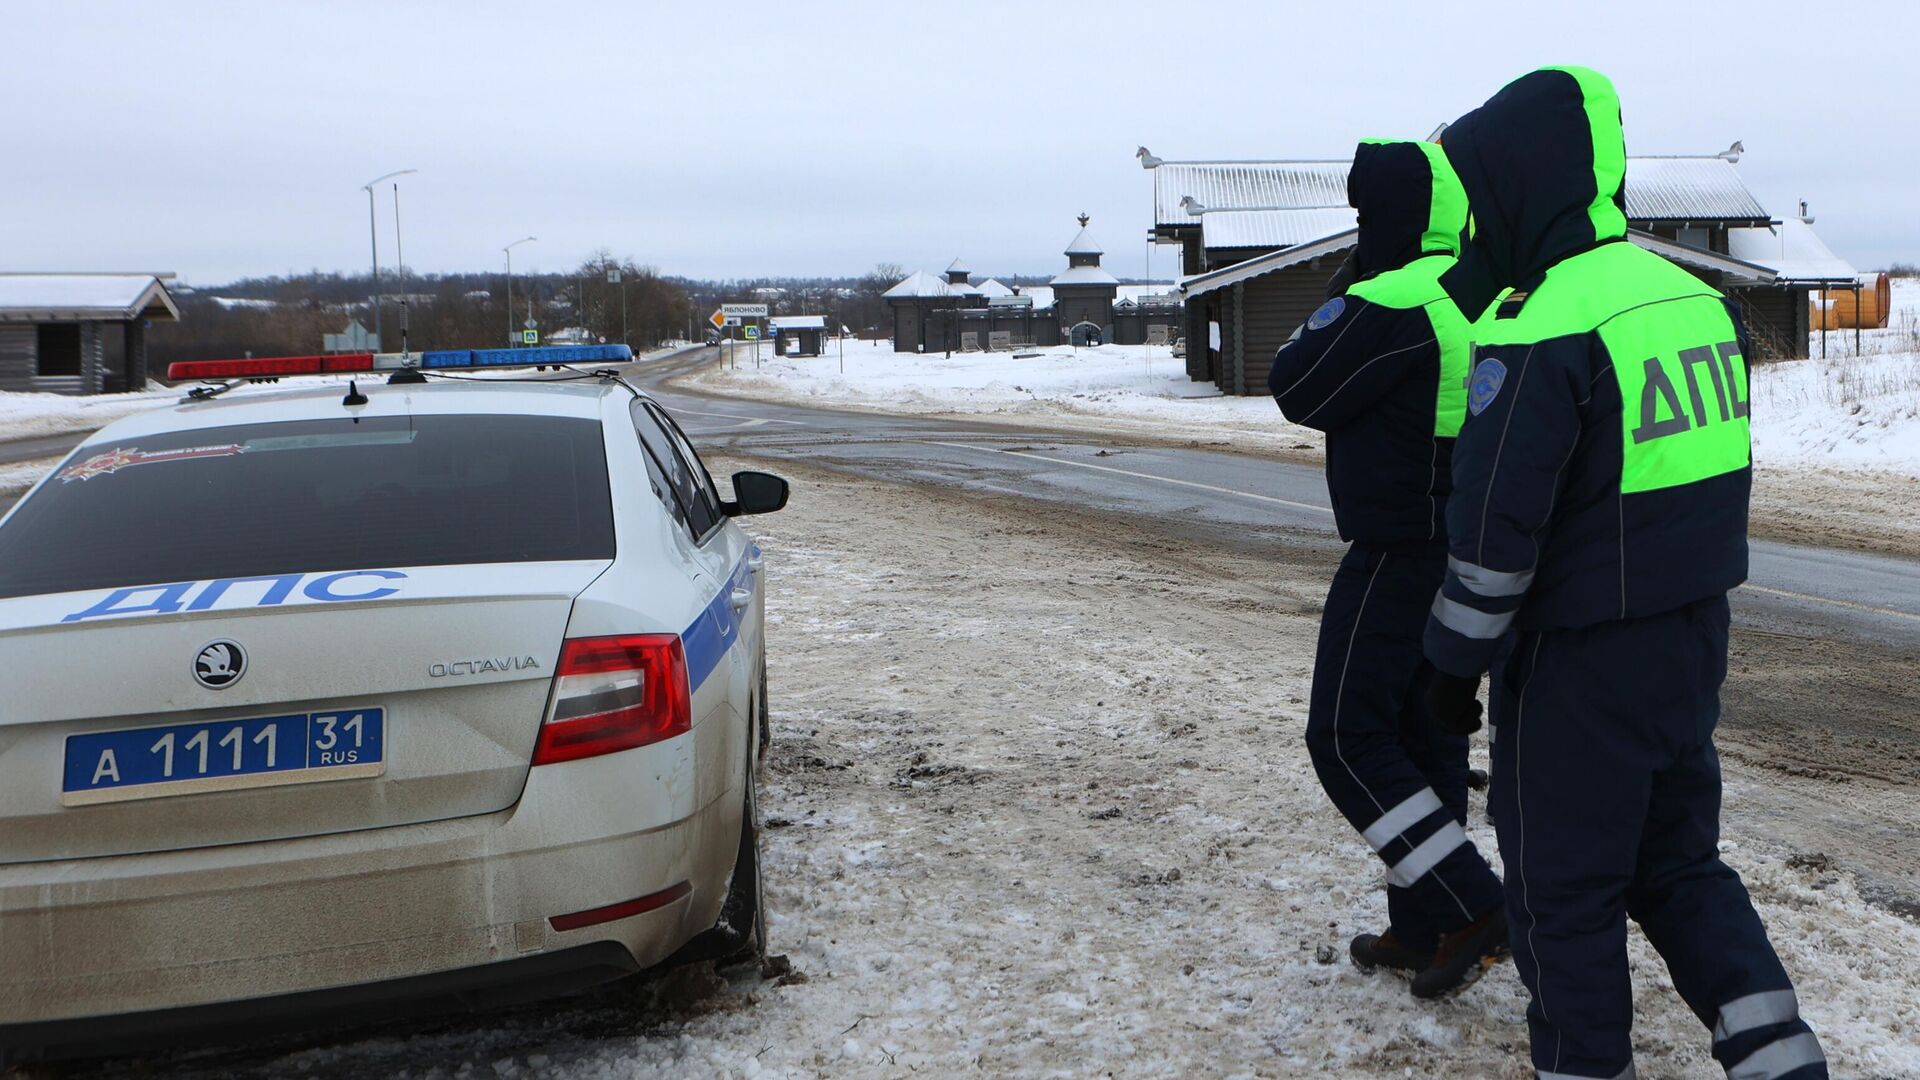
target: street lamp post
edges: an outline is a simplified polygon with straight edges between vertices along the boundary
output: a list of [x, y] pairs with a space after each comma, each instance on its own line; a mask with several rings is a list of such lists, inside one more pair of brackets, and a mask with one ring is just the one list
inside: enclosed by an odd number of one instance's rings
[[[416, 169], [404, 169], [379, 176], [363, 185], [369, 200], [369, 225], [372, 268], [372, 301], [375, 324], [375, 337], [379, 336], [381, 328], [380, 299], [378, 280], [377, 234], [374, 187], [380, 183], [400, 176], [416, 173]], [[395, 189], [397, 201], [397, 183]]]
[[506, 257], [506, 319], [509, 333], [508, 346], [511, 347], [517, 344], [517, 337], [514, 332], [512, 293], [511, 249], [520, 244], [537, 240], [535, 236], [529, 236], [506, 245], [503, 249]]

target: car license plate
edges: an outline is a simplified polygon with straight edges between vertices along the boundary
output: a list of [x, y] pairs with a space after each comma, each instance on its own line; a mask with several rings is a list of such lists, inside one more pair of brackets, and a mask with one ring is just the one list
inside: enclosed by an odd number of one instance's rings
[[62, 804], [73, 806], [194, 793], [375, 776], [384, 773], [384, 710], [373, 708], [329, 711], [129, 729], [72, 735], [66, 739]]

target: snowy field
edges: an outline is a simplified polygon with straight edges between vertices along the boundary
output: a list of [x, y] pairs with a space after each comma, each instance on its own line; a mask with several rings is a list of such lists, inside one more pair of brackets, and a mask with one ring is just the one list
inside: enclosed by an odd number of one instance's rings
[[[1349, 936], [1385, 922], [1378, 862], [1321, 794], [1300, 740], [1318, 607], [1328, 567], [1226, 552], [1002, 499], [901, 488], [783, 466], [796, 483], [790, 509], [752, 524], [768, 553], [773, 744], [763, 805], [772, 944], [795, 968], [779, 980], [687, 978], [439, 1025], [406, 1025], [290, 1049], [109, 1064], [98, 1076], [162, 1067], [182, 1077], [634, 1078], [1131, 1077], [1526, 1078], [1524, 992], [1508, 963], [1453, 1000], [1418, 1003], [1396, 976], [1360, 973], [1344, 955]], [[1920, 1078], [1920, 927], [1862, 901], [1852, 877], [1783, 842], [1757, 807], [1807, 781], [1730, 762], [1724, 856], [1743, 873], [1841, 1078]], [[1709, 1035], [1680, 1001], [1638, 932], [1631, 937], [1639, 1075], [1654, 1080], [1720, 1075], [1707, 1054]], [[1472, 834], [1485, 852], [1495, 848], [1476, 796]], [[982, 551], [993, 552], [995, 574], [977, 573]]]
[[142, 393], [75, 396], [44, 393], [0, 392], [0, 442], [93, 430], [122, 417], [174, 402], [183, 392], [177, 389], [156, 388]]
[[[887, 342], [847, 342], [844, 369], [836, 353], [820, 358], [771, 358], [730, 369], [707, 369], [690, 382], [705, 389], [804, 403], [847, 404], [898, 412], [970, 415], [1038, 423], [1053, 418], [1077, 427], [1096, 417], [1105, 430], [1232, 443], [1265, 449], [1314, 450], [1323, 444], [1318, 433], [1289, 424], [1267, 397], [1223, 397], [1208, 383], [1193, 383], [1165, 347], [1107, 346], [1095, 349], [1048, 348], [1022, 359], [1006, 353], [914, 356], [894, 353]], [[1757, 365], [1753, 374], [1753, 432], [1756, 463], [1761, 470], [1807, 467], [1920, 475], [1920, 279], [1895, 279], [1889, 329], [1864, 332], [1857, 356], [1851, 332], [1830, 332], [1826, 358]]]
[[1920, 474], [1920, 279], [1893, 279], [1893, 302], [1888, 329], [1861, 331], [1857, 350], [1853, 331], [1829, 331], [1826, 343], [1827, 358], [1821, 360], [1819, 334], [1813, 336], [1812, 359], [1762, 365], [1755, 369], [1753, 384], [1753, 431], [1756, 461], [1763, 467], [1813, 466]]
[[735, 367], [711, 367], [688, 379], [689, 385], [709, 390], [805, 404], [859, 406], [898, 412], [1002, 418], [1031, 423], [1082, 423], [1104, 430], [1264, 445], [1284, 449], [1317, 449], [1323, 445], [1321, 433], [1287, 423], [1269, 398], [1224, 396], [1211, 384], [1188, 379], [1183, 361], [1164, 346], [1105, 345], [1094, 349], [1059, 346], [1004, 353], [896, 354], [890, 342], [845, 341], [844, 371], [838, 343], [828, 343], [829, 355], [815, 358], [772, 357], [766, 348], [758, 365], [746, 354]]

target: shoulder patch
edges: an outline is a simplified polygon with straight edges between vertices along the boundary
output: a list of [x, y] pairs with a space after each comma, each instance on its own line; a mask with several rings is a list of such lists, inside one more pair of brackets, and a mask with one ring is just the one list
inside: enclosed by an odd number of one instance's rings
[[1308, 330], [1318, 330], [1330, 324], [1339, 318], [1344, 311], [1345, 306], [1344, 297], [1334, 297], [1329, 299], [1309, 317], [1305, 325]]
[[1469, 379], [1467, 404], [1469, 412], [1476, 416], [1495, 400], [1503, 384], [1508, 369], [1499, 359], [1489, 357], [1482, 360], [1474, 369]]

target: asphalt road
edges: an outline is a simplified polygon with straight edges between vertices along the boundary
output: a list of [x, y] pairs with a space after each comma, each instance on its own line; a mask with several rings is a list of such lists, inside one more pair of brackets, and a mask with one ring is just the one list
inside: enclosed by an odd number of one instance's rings
[[[1073, 505], [1124, 519], [1148, 519], [1171, 531], [1195, 530], [1237, 549], [1276, 541], [1329, 554], [1340, 548], [1319, 467], [1241, 454], [985, 423], [816, 408], [707, 396], [669, 385], [671, 378], [716, 359], [714, 350], [698, 349], [637, 366], [633, 381], [663, 401], [699, 444], [773, 460], [790, 457], [873, 478], [931, 483]], [[1920, 563], [1900, 558], [1753, 541], [1749, 583], [1735, 597], [1736, 616], [1746, 625], [1772, 631], [1853, 639], [1896, 648], [1920, 645]]]

